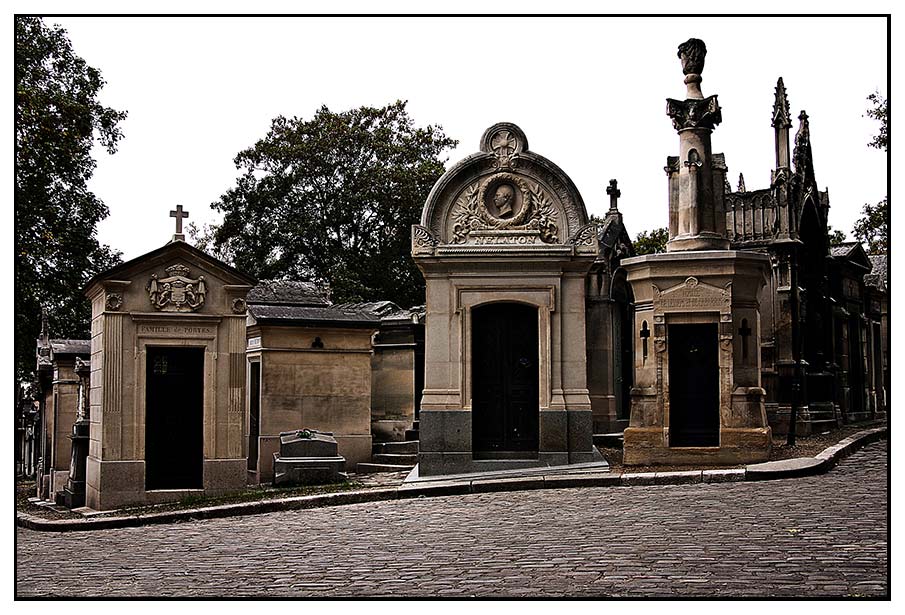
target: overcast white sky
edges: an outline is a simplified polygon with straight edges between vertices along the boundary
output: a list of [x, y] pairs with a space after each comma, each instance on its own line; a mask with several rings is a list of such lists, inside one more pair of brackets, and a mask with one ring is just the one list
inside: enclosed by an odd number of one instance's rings
[[405, 99], [417, 124], [439, 124], [460, 143], [448, 165], [477, 150], [482, 131], [497, 121], [513, 121], [526, 132], [532, 150], [553, 160], [573, 178], [591, 213], [604, 213], [608, 203], [604, 190], [609, 179], [617, 178], [623, 195], [620, 203], [630, 235], [667, 224], [665, 156], [677, 154], [678, 138], [665, 114], [665, 97], [684, 98], [685, 89], [676, 46], [691, 36], [703, 39], [709, 48], [702, 86], [705, 95], [718, 94], [724, 119], [713, 135], [714, 152], [725, 152], [733, 187], [743, 171], [748, 189], [767, 188], [774, 163], [773, 131], [770, 125], [776, 79], [785, 78], [796, 131], [798, 111], [808, 110], [818, 184], [831, 192], [830, 225], [849, 234], [863, 204], [880, 200], [887, 192], [886, 155], [865, 146], [878, 125], [864, 116], [868, 95], [878, 89], [887, 95], [887, 38], [884, 18], [634, 18], [626, 17], [570, 18], [312, 18], [70, 17], [46, 19], [66, 28], [76, 51], [106, 79], [102, 103], [128, 112], [120, 151], [111, 157], [98, 148], [98, 166], [91, 187], [112, 211], [99, 228], [100, 239], [132, 258], [164, 244], [174, 232], [169, 210], [181, 202], [196, 223], [218, 220], [209, 205], [235, 183], [234, 155], [265, 135], [272, 119], [279, 114], [309, 118], [322, 103], [335, 111]]

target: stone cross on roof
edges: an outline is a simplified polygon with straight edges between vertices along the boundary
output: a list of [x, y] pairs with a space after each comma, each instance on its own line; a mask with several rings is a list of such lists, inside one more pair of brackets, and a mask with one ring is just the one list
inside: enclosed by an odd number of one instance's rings
[[185, 237], [182, 231], [182, 220], [189, 217], [189, 212], [183, 210], [183, 205], [178, 204], [175, 210], [170, 210], [170, 217], [176, 218], [176, 233], [174, 236], [174, 240], [178, 239], [184, 241]]
[[616, 179], [611, 179], [608, 186], [606, 190], [606, 194], [610, 196], [610, 212], [618, 212], [617, 203], [618, 199], [621, 195], [621, 191], [617, 187], [617, 183], [618, 183]]

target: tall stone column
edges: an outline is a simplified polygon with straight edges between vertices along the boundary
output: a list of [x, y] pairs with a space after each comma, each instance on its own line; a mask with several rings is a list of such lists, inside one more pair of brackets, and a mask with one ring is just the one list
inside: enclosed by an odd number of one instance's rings
[[723, 192], [723, 180], [715, 176], [710, 134], [722, 120], [716, 95], [704, 97], [700, 88], [706, 48], [702, 40], [690, 39], [679, 47], [678, 56], [681, 60], [687, 89], [686, 100], [667, 99], [667, 113], [679, 135], [680, 147], [677, 170], [670, 174], [670, 198], [679, 202], [670, 204], [670, 211], [675, 212], [676, 222], [670, 224], [667, 252], [695, 250], [727, 250], [730, 244], [725, 235], [725, 216], [721, 200], [714, 197]]

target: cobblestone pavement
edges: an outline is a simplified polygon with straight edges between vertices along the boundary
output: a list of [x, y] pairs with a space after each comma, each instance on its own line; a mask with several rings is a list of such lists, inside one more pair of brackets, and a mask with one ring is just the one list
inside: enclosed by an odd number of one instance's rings
[[884, 440], [862, 449], [823, 476], [767, 482], [530, 491], [392, 501], [158, 526], [60, 534], [17, 529], [17, 596], [398, 596], [874, 596], [887, 594], [887, 445]]

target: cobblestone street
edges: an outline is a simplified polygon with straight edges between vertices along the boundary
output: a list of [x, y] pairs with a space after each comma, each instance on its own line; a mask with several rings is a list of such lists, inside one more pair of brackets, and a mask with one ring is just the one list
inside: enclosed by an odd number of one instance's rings
[[882, 440], [854, 454], [829, 473], [818, 477], [763, 482], [529, 491], [394, 501], [167, 525], [89, 532], [55, 533], [17, 529], [17, 596], [270, 596], [394, 596], [398, 597], [473, 596], [879, 596], [887, 594], [887, 442]]

